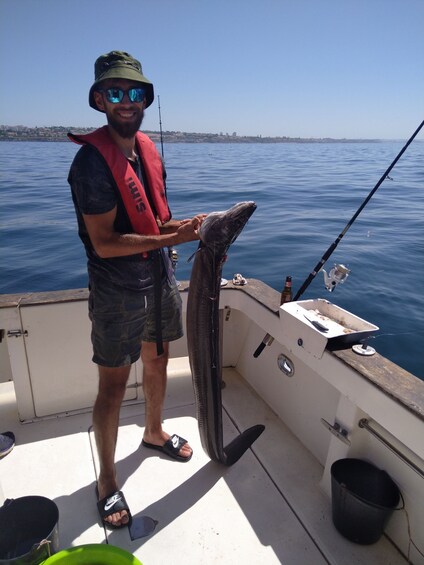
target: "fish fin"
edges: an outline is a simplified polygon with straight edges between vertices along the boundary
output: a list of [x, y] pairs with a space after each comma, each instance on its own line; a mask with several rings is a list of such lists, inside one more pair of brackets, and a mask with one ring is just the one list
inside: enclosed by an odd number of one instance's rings
[[199, 242], [199, 246], [198, 247], [190, 256], [187, 260], [187, 263], [190, 263], [195, 256], [200, 250], [204, 246], [202, 242]]
[[256, 425], [249, 428], [243, 432], [228, 444], [224, 449], [225, 456], [225, 461], [221, 461], [227, 466], [231, 466], [245, 453], [262, 433], [265, 429], [265, 425]]

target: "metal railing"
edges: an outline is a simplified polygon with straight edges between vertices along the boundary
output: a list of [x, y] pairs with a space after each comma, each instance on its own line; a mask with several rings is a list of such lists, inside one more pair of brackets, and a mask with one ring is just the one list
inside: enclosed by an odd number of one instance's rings
[[422, 469], [412, 461], [393, 445], [370, 425], [370, 421], [365, 418], [358, 421], [358, 426], [367, 430], [397, 456], [406, 464], [412, 469], [422, 478], [424, 478], [424, 470]]

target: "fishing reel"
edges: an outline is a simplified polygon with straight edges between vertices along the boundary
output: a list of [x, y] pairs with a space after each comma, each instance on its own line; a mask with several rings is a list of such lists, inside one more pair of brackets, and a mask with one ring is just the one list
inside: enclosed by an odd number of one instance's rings
[[328, 274], [324, 269], [322, 269], [324, 277], [324, 283], [326, 288], [329, 292], [333, 292], [338, 284], [344, 283], [348, 276], [351, 271], [347, 267], [342, 264], [335, 264]]
[[178, 261], [178, 253], [176, 249], [172, 247], [169, 247], [168, 250], [168, 254], [172, 264], [172, 267], [175, 273]]
[[[172, 268], [174, 275], [176, 274], [176, 270], [178, 262], [178, 253], [176, 249], [172, 247], [168, 247], [168, 255], [171, 262]], [[181, 285], [180, 281], [176, 280], [176, 283], [178, 287]]]

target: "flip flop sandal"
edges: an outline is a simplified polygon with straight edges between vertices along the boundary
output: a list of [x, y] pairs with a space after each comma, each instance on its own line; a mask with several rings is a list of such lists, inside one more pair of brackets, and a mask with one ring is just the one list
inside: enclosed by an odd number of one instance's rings
[[9, 453], [11, 452], [15, 445], [15, 437], [13, 433], [14, 432], [7, 431], [6, 432], [0, 433], [0, 458], [4, 457], [5, 456]]
[[[102, 524], [112, 529], [118, 529], [131, 526], [132, 518], [129, 508], [122, 491], [116, 491], [97, 502], [97, 506], [99, 514], [102, 520]], [[116, 512], [119, 512], [125, 509], [128, 513], [129, 521], [120, 525], [115, 525], [105, 520], [105, 518]], [[96, 493], [98, 497], [98, 490], [96, 486]]]
[[152, 444], [142, 440], [142, 445], [147, 448], [156, 450], [161, 452], [175, 460], [182, 462], [187, 462], [191, 459], [193, 452], [188, 457], [184, 457], [179, 454], [179, 452], [184, 445], [188, 443], [185, 439], [181, 437], [176, 434], [174, 434], [167, 440], [163, 446]]

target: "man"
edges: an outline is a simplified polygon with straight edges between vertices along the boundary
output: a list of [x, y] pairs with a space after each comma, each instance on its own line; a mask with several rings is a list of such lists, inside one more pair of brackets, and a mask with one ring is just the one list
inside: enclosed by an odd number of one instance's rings
[[83, 145], [74, 159], [68, 178], [78, 220], [79, 234], [84, 244], [88, 260], [89, 286], [89, 313], [92, 325], [93, 360], [99, 368], [99, 388], [93, 411], [93, 426], [100, 463], [97, 487], [99, 513], [105, 524], [115, 528], [130, 525], [131, 515], [123, 494], [118, 487], [114, 461], [120, 410], [131, 366], [141, 355], [143, 366], [143, 388], [146, 405], [146, 420], [142, 444], [146, 447], [159, 450], [179, 461], [189, 461], [193, 451], [184, 439], [175, 434], [171, 436], [162, 429], [162, 411], [166, 385], [169, 342], [182, 336], [181, 300], [166, 248], [198, 239], [198, 230], [203, 220], [204, 214], [180, 221], [172, 220], [166, 198], [163, 164], [153, 142], [139, 131], [144, 111], [154, 100], [153, 84], [143, 75], [141, 63], [125, 52], [113, 51], [98, 58], [95, 63], [95, 81], [89, 92], [89, 103], [92, 108], [106, 114], [107, 125], [88, 135], [68, 135], [72, 140]]

